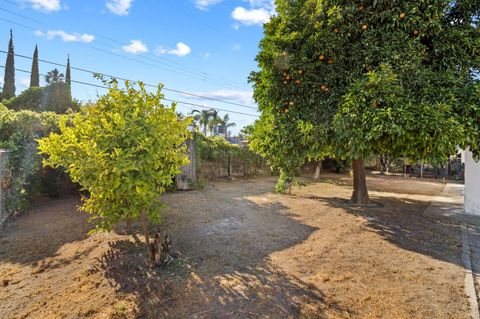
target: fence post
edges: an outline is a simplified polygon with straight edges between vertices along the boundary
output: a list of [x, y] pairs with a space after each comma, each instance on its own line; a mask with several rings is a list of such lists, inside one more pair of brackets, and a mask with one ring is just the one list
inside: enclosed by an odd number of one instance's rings
[[181, 167], [181, 173], [177, 175], [175, 179], [176, 183], [176, 188], [179, 190], [189, 190], [195, 188], [196, 180], [196, 149], [195, 136], [194, 138], [189, 139], [185, 142], [187, 145], [187, 155], [189, 160], [189, 164]]
[[227, 169], [227, 173], [228, 177], [231, 177], [231, 169], [232, 171], [231, 162], [231, 157], [229, 154], [228, 158], [228, 162], [227, 165], [228, 165]]

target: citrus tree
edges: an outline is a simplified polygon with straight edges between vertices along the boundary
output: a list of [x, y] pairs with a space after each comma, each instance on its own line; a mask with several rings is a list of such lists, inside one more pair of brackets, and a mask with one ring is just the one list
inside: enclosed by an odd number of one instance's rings
[[47, 137], [39, 140], [39, 151], [47, 156], [43, 164], [54, 168], [63, 167], [73, 180], [81, 185], [89, 194], [83, 198], [83, 210], [91, 214], [97, 226], [95, 230], [110, 230], [113, 224], [123, 220], [141, 220], [148, 249], [150, 260], [154, 260], [154, 253], [150, 244], [148, 222], [159, 223], [161, 220], [161, 210], [164, 205], [159, 201], [159, 197], [172, 182], [175, 175], [180, 172], [180, 166], [189, 163], [183, 143], [188, 136], [187, 126], [191, 119], [179, 119], [175, 111], [175, 104], [170, 107], [162, 105], [161, 85], [154, 93], [147, 92], [143, 84], [139, 84], [138, 88], [127, 82], [124, 89], [120, 88], [114, 79], [107, 94], [99, 99], [97, 103], [82, 108], [80, 112], [74, 115], [71, 126], [63, 120], [60, 124], [60, 134], [51, 134]]
[[[479, 110], [480, 33], [479, 27], [480, 2], [472, 0], [456, 1], [440, 0], [400, 1], [373, 0], [361, 1], [328, 0], [276, 0], [278, 14], [265, 25], [265, 34], [257, 58], [260, 70], [252, 73], [250, 78], [254, 85], [254, 95], [262, 115], [253, 133], [254, 146], [273, 138], [278, 143], [270, 143], [260, 151], [278, 163], [302, 163], [303, 157], [317, 154], [334, 156], [352, 161], [354, 188], [351, 202], [362, 204], [369, 202], [363, 159], [376, 154], [389, 154], [439, 162], [445, 160], [459, 146], [478, 152], [480, 131]], [[304, 140], [299, 139], [299, 131], [303, 132]]]

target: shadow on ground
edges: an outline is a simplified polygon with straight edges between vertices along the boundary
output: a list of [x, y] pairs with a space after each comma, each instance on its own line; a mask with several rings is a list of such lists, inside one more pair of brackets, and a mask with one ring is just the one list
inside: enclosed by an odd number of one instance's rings
[[42, 198], [38, 199], [33, 203], [31, 211], [27, 214], [23, 214], [17, 217], [11, 217], [0, 232], [0, 260], [3, 262], [8, 262], [26, 265], [39, 266], [43, 269], [50, 267], [58, 267], [73, 262], [75, 258], [62, 260], [53, 266], [48, 258], [57, 256], [59, 248], [68, 243], [85, 240], [88, 236], [87, 233], [92, 227], [88, 222], [88, 215], [83, 213], [77, 213], [77, 206], [81, 204], [79, 196], [67, 196], [60, 199]]
[[[353, 206], [346, 198], [308, 196], [307, 198], [315, 200], [330, 207], [341, 208], [352, 215], [364, 217], [367, 221], [366, 227], [380, 235], [387, 241], [403, 249], [429, 256], [439, 260], [457, 264], [463, 267], [459, 247], [461, 247], [460, 232], [460, 224], [452, 218], [438, 215], [425, 215], [421, 213], [429, 207], [429, 202], [402, 197], [389, 197], [371, 196], [372, 205], [366, 206]], [[443, 206], [445, 211], [447, 206]], [[455, 206], [457, 204], [449, 204]]]
[[[282, 318], [297, 318], [303, 316], [310, 318], [322, 318], [329, 314], [344, 314], [346, 310], [341, 308], [316, 288], [274, 266], [268, 258], [271, 253], [299, 244], [317, 229], [297, 222], [289, 216], [286, 208], [279, 203], [259, 206], [248, 199], [249, 196], [262, 196], [265, 192], [265, 186], [261, 187], [238, 188], [230, 183], [228, 191], [218, 192], [211, 189], [205, 193], [197, 193], [195, 202], [182, 202], [180, 211], [175, 203], [182, 200], [181, 194], [172, 194], [168, 199], [173, 212], [167, 218], [171, 221], [167, 227], [180, 257], [163, 269], [149, 269], [145, 263], [145, 250], [144, 245], [127, 240], [113, 243], [100, 262], [102, 268], [119, 295], [133, 293], [136, 297], [136, 316], [140, 318], [159, 318], [163, 317], [190, 318], [254, 318], [259, 317]], [[233, 192], [234, 198], [229, 197]]]

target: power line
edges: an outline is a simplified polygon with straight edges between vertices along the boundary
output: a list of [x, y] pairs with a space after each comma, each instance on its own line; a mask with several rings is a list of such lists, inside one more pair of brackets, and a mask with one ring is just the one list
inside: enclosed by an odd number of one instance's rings
[[[213, 109], [219, 111], [236, 114], [248, 116], [257, 118], [259, 116], [255, 115], [241, 112], [228, 110], [214, 107], [207, 106], [203, 105], [179, 100], [171, 99], [163, 97], [164, 98], [161, 99], [166, 101], [185, 105], [192, 106], [209, 109]], [[75, 83], [93, 87], [105, 89], [109, 90], [109, 87], [96, 84], [82, 81], [75, 80], [71, 80], [72, 83]], [[31, 74], [31, 71], [16, 68], [13, 70], [24, 73]], [[4, 69], [7, 67], [0, 65], [0, 68]], [[44, 76], [46, 75], [41, 73], [38, 75]]]
[[[181, 90], [164, 87], [163, 89], [166, 91], [177, 93], [190, 96], [208, 100], [215, 101], [236, 106], [238, 106], [250, 109], [257, 110], [257, 108], [238, 103], [228, 101], [216, 98], [204, 96], [199, 94], [189, 92]], [[71, 66], [71, 70], [72, 69], [87, 73], [94, 75], [94, 74], [98, 74], [106, 77], [115, 78], [124, 81], [128, 81], [134, 83], [138, 82], [120, 77], [107, 74], [100, 72], [93, 71], [83, 68]], [[38, 59], [39, 62], [45, 63], [57, 66], [66, 67], [66, 65], [61, 63], [46, 60], [42, 59]], [[33, 58], [25, 55], [19, 54], [14, 54], [14, 56], [20, 57], [26, 59], [33, 60]], [[145, 83], [146, 87], [147, 86], [156, 88], [158, 86], [153, 84]], [[0, 52], [8, 55], [8, 51], [0, 50]]]
[[[73, 42], [73, 43], [87, 47], [107, 54], [116, 56], [130, 61], [134, 61], [142, 64], [172, 73], [179, 75], [196, 79], [204, 82], [208, 82], [215, 85], [231, 88], [235, 88], [232, 86], [227, 84], [223, 84], [215, 80], [209, 80], [204, 76], [200, 76], [188, 71], [184, 71], [176, 69], [174, 69], [170, 66], [163, 66], [157, 65], [144, 61], [131, 57], [119, 54], [118, 53], [102, 49], [86, 43], [80, 42]], [[36, 31], [38, 29], [0, 17], [0, 20], [25, 28]], [[96, 43], [104, 45], [110, 48], [116, 49], [118, 48], [104, 43], [97, 40]], [[142, 56], [142, 58], [152, 61], [155, 63], [161, 63], [161, 61], [157, 61], [147, 57]]]
[[[221, 83], [223, 82], [229, 86], [235, 86], [242, 85], [242, 90], [244, 84], [241, 84], [222, 77], [216, 76], [194, 68], [185, 65], [176, 61], [163, 57], [156, 56], [148, 52], [147, 55], [153, 56], [157, 59], [150, 59], [144, 56], [141, 57], [145, 59], [156, 62], [161, 62], [157, 60], [163, 60], [169, 63], [174, 64], [178, 67], [183, 68], [185, 72], [191, 73], [201, 77], [200, 79], [204, 81], [206, 77], [210, 77], [213, 81]], [[4, 8], [0, 8], [0, 10], [19, 17], [35, 22], [39, 24], [44, 25], [41, 21], [32, 18], [12, 11]], [[114, 43], [121, 45], [125, 45], [125, 43], [116, 40], [99, 34], [96, 35], [99, 36]], [[96, 42], [103, 45], [113, 48], [117, 48], [115, 47], [97, 40]], [[13, 2], [7, 0], [3, 0], [17, 7], [19, 6]], [[35, 28], [30, 27], [23, 25], [20, 26], [35, 30]], [[15, 23], [16, 22], [7, 21], [11, 23]]]
[[[84, 46], [106, 54], [113, 55], [130, 61], [134, 61], [142, 64], [162, 70], [192, 78], [202, 81], [221, 86], [225, 87], [234, 88], [231, 86], [222, 84], [217, 81], [213, 81], [208, 79], [204, 76], [199, 76], [191, 72], [173, 69], [171, 66], [161, 66], [123, 55], [110, 51], [102, 49], [86, 43], [80, 42], [73, 42], [76, 44]], [[36, 31], [37, 29], [11, 20], [0, 17], [0, 20], [31, 30]], [[96, 40], [97, 43], [102, 44], [108, 47], [112, 48], [117, 49], [117, 48]], [[146, 57], [142, 57], [155, 63], [160, 63], [160, 61], [156, 61]]]

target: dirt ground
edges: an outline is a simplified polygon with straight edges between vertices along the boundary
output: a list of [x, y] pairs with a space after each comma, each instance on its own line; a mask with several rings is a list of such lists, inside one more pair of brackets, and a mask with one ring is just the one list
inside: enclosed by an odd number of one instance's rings
[[145, 249], [130, 236], [116, 233], [85, 234], [91, 228], [84, 213], [77, 212], [78, 197], [38, 200], [30, 213], [10, 220], [0, 234], [0, 318], [469, 318], [469, 312], [463, 286], [465, 272], [461, 263], [460, 226], [448, 219], [423, 215], [431, 200], [441, 192], [444, 185], [439, 183], [392, 177], [370, 176], [368, 182], [371, 197], [375, 204], [366, 208], [349, 206], [348, 200], [351, 193], [350, 177], [342, 175], [323, 175], [319, 182], [307, 181], [307, 186], [294, 189], [293, 196], [273, 194], [275, 178], [263, 178], [211, 183], [204, 190], [166, 194], [163, 199], [170, 204], [161, 229], [170, 233], [179, 258], [163, 269], [149, 269], [145, 263]]

